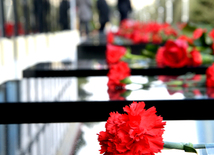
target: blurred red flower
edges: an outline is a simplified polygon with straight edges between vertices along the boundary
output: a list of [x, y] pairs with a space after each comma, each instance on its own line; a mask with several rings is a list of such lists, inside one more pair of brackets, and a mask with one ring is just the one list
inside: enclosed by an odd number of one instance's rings
[[[8, 23], [5, 23], [4, 27], [5, 29], [5, 33], [6, 37], [12, 37], [14, 34], [14, 23], [10, 22], [6, 22]], [[22, 26], [21, 23], [18, 23], [17, 27], [18, 35], [20, 35], [24, 34], [24, 31]]]
[[159, 80], [163, 82], [168, 82], [172, 80], [176, 80], [178, 77], [179, 76], [167, 75], [160, 75], [158, 76], [158, 80]]
[[140, 31], [134, 31], [131, 38], [134, 44], [135, 43], [136, 44], [141, 43], [142, 39], [142, 36]]
[[207, 96], [210, 98], [214, 98], [214, 88], [210, 87], [208, 87], [206, 91]]
[[126, 92], [126, 89], [122, 89], [124, 88], [122, 86], [121, 89], [117, 89], [113, 88], [112, 90], [112, 87], [109, 87], [107, 91], [109, 96], [109, 99], [112, 100], [124, 100], [126, 99], [122, 96], [121, 95], [121, 94]]
[[107, 44], [106, 55], [106, 60], [108, 64], [113, 64], [119, 62], [120, 58], [125, 55], [126, 51], [126, 48], [121, 46], [117, 46], [109, 44]]
[[8, 38], [9, 37], [13, 36], [14, 32], [14, 24], [9, 22], [5, 24], [5, 34]]
[[168, 28], [163, 29], [165, 35], [169, 36], [173, 35], [171, 36], [177, 37], [177, 35], [178, 35], [176, 30], [171, 27], [166, 27]]
[[112, 33], [111, 31], [107, 33], [107, 43], [112, 44], [114, 43], [114, 36], [113, 31]]
[[144, 33], [141, 38], [142, 43], [147, 43], [151, 40], [148, 39], [150, 38], [148, 33]]
[[198, 67], [198, 66], [202, 65], [202, 57], [199, 51], [195, 48], [190, 52], [190, 54], [189, 65], [194, 67]]
[[209, 33], [209, 35], [213, 41], [214, 39], [214, 29], [212, 29]]
[[156, 59], [157, 65], [161, 67], [166, 66], [173, 68], [178, 68], [183, 67], [187, 65], [189, 59], [187, 55], [187, 51], [188, 45], [186, 41], [180, 40], [179, 39], [175, 41], [169, 40], [168, 40], [164, 46], [159, 48], [157, 52]]
[[159, 152], [163, 149], [163, 144], [164, 146], [162, 135], [164, 131], [164, 126], [167, 122], [163, 122], [163, 117], [156, 115], [156, 108], [154, 107], [149, 108], [148, 110], [144, 109], [146, 103], [142, 102], [133, 102], [130, 106], [126, 106], [122, 109], [128, 114], [121, 114], [117, 112], [111, 112], [105, 126], [107, 131], [101, 131], [98, 135], [98, 140], [101, 146], [100, 153], [105, 153], [105, 155], [116, 155], [114, 154], [132, 155], [136, 154], [141, 155], [152, 155]]
[[191, 45], [193, 44], [193, 40], [185, 35], [180, 35], [178, 38], [178, 39], [186, 41]]
[[193, 32], [193, 39], [195, 40], [200, 38], [205, 31], [206, 33], [206, 29], [198, 28]]
[[207, 68], [206, 73], [206, 86], [209, 87], [214, 87], [214, 63], [209, 67]]
[[109, 78], [107, 85], [109, 89], [113, 90], [117, 90], [124, 89], [124, 88], [126, 84], [122, 83], [118, 80], [113, 79], [111, 78], [112, 79]]
[[128, 65], [128, 63], [122, 61], [120, 62], [116, 63], [118, 64], [111, 65], [109, 71], [107, 75], [109, 80], [107, 85], [109, 85], [107, 86], [112, 88], [110, 89], [116, 89], [117, 87], [119, 88], [124, 86], [125, 85], [121, 83], [121, 79], [122, 80], [128, 77], [129, 76], [130, 76], [131, 71]]
[[163, 57], [163, 53], [165, 49], [162, 47], [160, 47], [157, 52], [156, 56], [156, 60], [157, 66], [161, 68], [165, 67], [163, 60], [164, 58]]
[[199, 89], [194, 89], [193, 92], [194, 95], [197, 96], [201, 96], [202, 94]]
[[153, 34], [152, 37], [152, 43], [159, 44], [162, 42], [162, 38], [160, 34]]

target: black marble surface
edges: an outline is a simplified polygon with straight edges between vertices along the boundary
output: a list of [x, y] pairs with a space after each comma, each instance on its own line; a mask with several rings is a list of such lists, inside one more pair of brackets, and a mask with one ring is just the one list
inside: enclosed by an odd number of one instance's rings
[[212, 99], [214, 96], [214, 89], [203, 86], [191, 86], [189, 87], [184, 85], [174, 86], [166, 85], [161, 79], [172, 79], [177, 76], [160, 76], [131, 76], [130, 78], [133, 83], [125, 86], [125, 89], [119, 90], [110, 90], [107, 86], [108, 79], [106, 76], [94, 77], [83, 77], [77, 78], [73, 77], [67, 78], [66, 77], [62, 78], [25, 78], [21, 80], [16, 80], [8, 81], [0, 85], [0, 103], [27, 102], [43, 102], [74, 101], [105, 101], [124, 100], [128, 101], [139, 100], [168, 100], [201, 99]]
[[[93, 59], [91, 60], [83, 59], [76, 62], [55, 62], [39, 63], [32, 66], [24, 70], [23, 71], [23, 76], [24, 78], [37, 77], [77, 77], [98, 76], [106, 76], [108, 72], [108, 66], [105, 59]], [[194, 67], [174, 68], [160, 68], [156, 67], [154, 63], [152, 61], [148, 60], [142, 60], [140, 61], [136, 61], [128, 62], [131, 69], [131, 75], [148, 75], [152, 76], [157, 75], [181, 75], [190, 72], [198, 74], [205, 74], [207, 67], [207, 66]]]
[[[13, 81], [8, 81], [0, 86], [0, 117], [4, 117], [12, 108], [13, 114], [17, 117], [9, 117], [0, 120], [0, 123], [33, 123], [56, 122], [84, 122], [103, 121], [108, 118], [109, 112], [114, 111], [121, 111], [123, 106], [131, 104], [134, 101], [146, 101], [147, 107], [156, 106], [160, 115], [161, 114], [167, 119], [171, 120], [182, 119], [213, 119], [212, 110], [212, 105], [214, 101], [213, 96], [213, 90], [209, 91], [204, 87], [189, 88], [183, 87], [168, 87], [162, 83], [155, 77], [130, 77], [136, 81], [140, 81], [147, 85], [148, 81], [152, 84], [145, 87], [140, 86], [137, 84], [127, 85], [126, 90], [122, 91], [109, 91], [107, 85], [108, 80], [106, 76], [102, 77], [74, 78], [31, 78]], [[208, 112], [204, 115], [199, 115], [197, 114], [203, 110]], [[55, 115], [60, 111], [64, 112], [60, 115]], [[83, 113], [89, 117], [81, 117]], [[172, 109], [172, 111], [167, 111], [168, 107]], [[198, 104], [202, 106], [195, 106]], [[25, 117], [29, 115], [30, 117]]]
[[[80, 43], [77, 47], [77, 56], [78, 60], [83, 59], [105, 59], [105, 54], [107, 41], [106, 40], [106, 35], [104, 34], [100, 34], [102, 35], [94, 35], [90, 36], [84, 41]], [[119, 45], [130, 48], [133, 54], [140, 54], [142, 50], [143, 49], [145, 48], [147, 44], [151, 44], [152, 43], [142, 44], [144, 43], [137, 44], [133, 44], [130, 40], [116, 36], [114, 40], [114, 45]]]

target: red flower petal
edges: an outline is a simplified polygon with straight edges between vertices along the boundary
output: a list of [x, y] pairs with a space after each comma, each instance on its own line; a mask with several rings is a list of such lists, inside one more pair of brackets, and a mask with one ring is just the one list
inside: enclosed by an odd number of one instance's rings
[[161, 121], [163, 121], [162, 117], [156, 115], [156, 108], [152, 107], [146, 111], [144, 108], [146, 103], [142, 102], [133, 102], [130, 106], [126, 106], [122, 109], [128, 114], [120, 114], [117, 112], [112, 112], [106, 123], [106, 135], [102, 131], [99, 135], [98, 139], [100, 142], [102, 154], [104, 150], [106, 150], [105, 154], [113, 154], [120, 155], [118, 154], [129, 155], [137, 154], [142, 155], [152, 155], [155, 153], [160, 152], [163, 148], [163, 140], [162, 135], [164, 131], [164, 126], [166, 123]]

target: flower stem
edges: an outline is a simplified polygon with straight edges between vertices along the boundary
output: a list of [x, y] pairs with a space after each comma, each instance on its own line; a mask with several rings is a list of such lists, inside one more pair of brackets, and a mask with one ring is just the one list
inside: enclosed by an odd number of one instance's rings
[[183, 150], [183, 143], [177, 142], [172, 142], [164, 141], [164, 148], [171, 149], [178, 149]]
[[183, 150], [186, 152], [190, 152], [197, 153], [197, 151], [195, 149], [193, 144], [191, 143], [183, 143], [169, 142], [164, 142], [164, 148], [172, 149], [176, 149]]
[[198, 152], [194, 149], [204, 149], [206, 148], [205, 144], [196, 144], [188, 143], [176, 142], [172, 142], [164, 141], [164, 148], [169, 149], [175, 149], [184, 150], [186, 152], [192, 152], [196, 153]]

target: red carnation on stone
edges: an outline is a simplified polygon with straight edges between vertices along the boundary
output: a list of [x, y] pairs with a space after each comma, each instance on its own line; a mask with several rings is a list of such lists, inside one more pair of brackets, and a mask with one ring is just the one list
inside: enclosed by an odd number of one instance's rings
[[118, 63], [110, 66], [110, 69], [107, 75], [109, 80], [107, 85], [112, 89], [120, 89], [124, 87], [126, 85], [122, 83], [121, 84], [121, 80], [123, 80], [129, 76], [130, 76], [131, 71], [127, 63], [122, 61]]
[[114, 36], [113, 31], [112, 33], [111, 31], [107, 33], [107, 43], [112, 44], [114, 43]]
[[162, 137], [164, 130], [164, 126], [167, 122], [163, 122], [163, 117], [156, 115], [156, 108], [154, 107], [149, 108], [148, 110], [144, 109], [146, 103], [142, 102], [133, 102], [130, 106], [126, 106], [122, 109], [127, 113], [121, 114], [117, 112], [111, 112], [105, 126], [107, 131], [101, 131], [98, 135], [98, 139], [100, 146], [101, 144], [100, 154], [111, 155], [117, 155], [121, 154], [126, 155], [154, 155], [154, 154], [162, 151], [164, 143]]
[[163, 53], [165, 49], [162, 47], [160, 47], [157, 52], [156, 56], [156, 60], [157, 66], [161, 68], [165, 67], [165, 65], [163, 61], [164, 57], [163, 59]]
[[120, 58], [125, 55], [126, 51], [126, 48], [121, 46], [117, 46], [109, 44], [107, 44], [106, 56], [106, 60], [108, 64], [113, 64], [119, 62]]
[[197, 49], [194, 48], [190, 53], [189, 65], [194, 67], [198, 67], [198, 66], [202, 65], [202, 60], [203, 62], [202, 57], [200, 53]]
[[205, 31], [206, 33], [206, 29], [198, 28], [193, 32], [193, 39], [195, 40], [200, 38]]
[[209, 35], [213, 41], [214, 39], [214, 29], [212, 29], [209, 33]]
[[167, 66], [173, 68], [178, 68], [186, 66], [188, 63], [189, 58], [188, 58], [187, 54], [187, 50], [188, 46], [187, 42], [183, 40], [179, 40], [179, 39], [174, 41], [172, 40], [168, 40], [163, 47], [160, 47], [157, 52], [156, 59], [156, 60], [158, 67], [162, 67]]
[[180, 35], [178, 39], [183, 40], [187, 42], [191, 45], [193, 44], [193, 40], [189, 37], [185, 35], [181, 35], [181, 37]]
[[109, 87], [107, 91], [109, 96], [109, 99], [112, 100], [124, 100], [126, 99], [122, 96], [121, 95], [126, 92], [126, 89], [122, 89], [124, 88], [122, 86], [121, 89], [117, 89], [110, 87]]
[[207, 68], [206, 73], [206, 86], [209, 87], [214, 87], [214, 63], [209, 67]]

